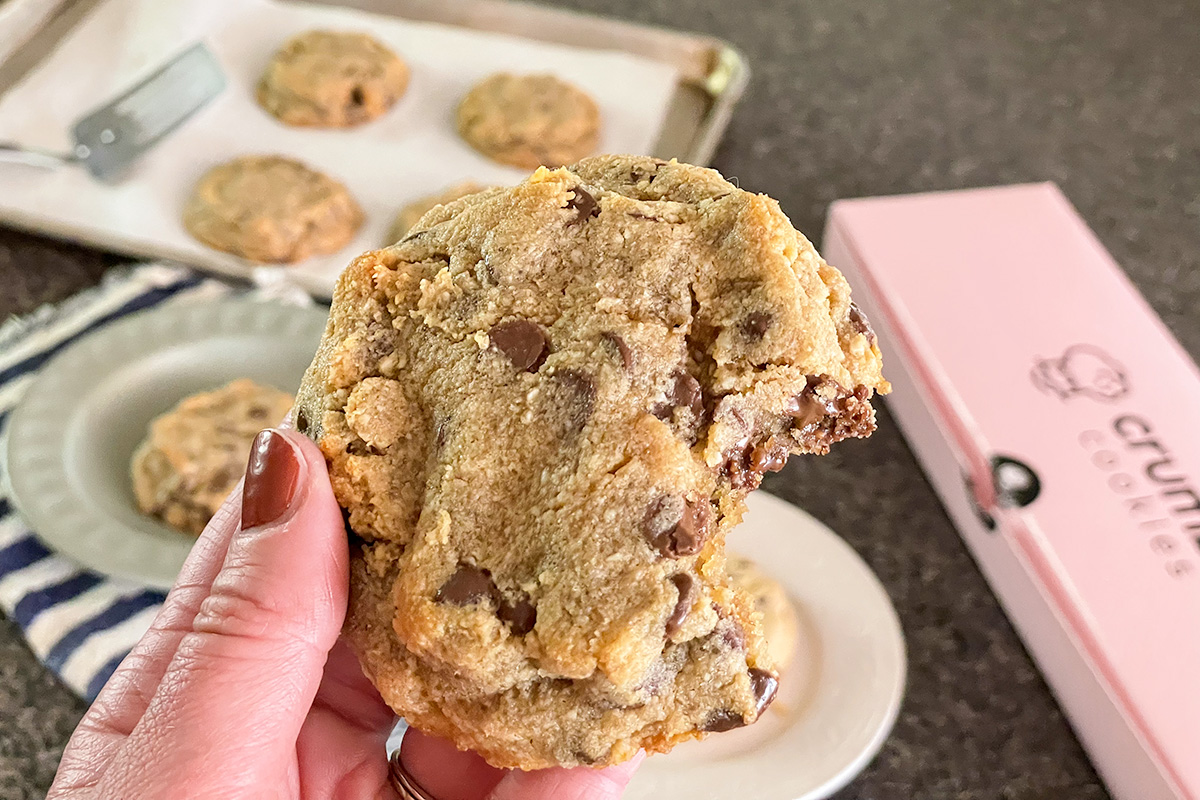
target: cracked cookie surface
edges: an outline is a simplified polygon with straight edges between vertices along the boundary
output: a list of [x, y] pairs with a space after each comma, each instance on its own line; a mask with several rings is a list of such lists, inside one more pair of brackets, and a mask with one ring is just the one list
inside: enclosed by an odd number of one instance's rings
[[492, 765], [523, 768], [620, 762], [642, 749], [661, 752], [688, 738], [753, 723], [774, 696], [777, 677], [750, 596], [729, 584], [723, 538], [744, 514], [744, 496], [792, 453], [824, 453], [838, 439], [869, 434], [875, 424], [870, 395], [887, 389], [874, 336], [851, 303], [847, 283], [790, 224], [772, 199], [737, 189], [711, 170], [641, 157], [602, 156], [559, 170], [540, 169], [516, 188], [487, 190], [433, 209], [400, 243], [357, 258], [340, 277], [325, 337], [298, 396], [296, 425], [321, 445], [354, 542], [347, 637], [385, 700], [414, 726], [481, 753]]
[[352, 127], [374, 119], [388, 111], [405, 92], [409, 79], [409, 69], [397, 55], [374, 37], [362, 33], [313, 30], [292, 37], [273, 55], [257, 87], [256, 98], [262, 108], [287, 125], [314, 127]]

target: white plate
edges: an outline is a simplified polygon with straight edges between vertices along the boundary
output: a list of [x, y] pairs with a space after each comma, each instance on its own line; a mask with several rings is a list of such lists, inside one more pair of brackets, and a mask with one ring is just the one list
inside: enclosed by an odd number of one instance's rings
[[858, 555], [829, 529], [797, 507], [759, 491], [749, 497], [750, 512], [730, 538], [730, 549], [748, 556], [785, 587], [798, 610], [802, 626], [792, 664], [781, 677], [780, 693], [762, 720], [751, 726], [682, 745], [668, 754], [649, 758], [636, 774], [625, 796], [626, 800], [818, 800], [838, 791], [862, 770], [879, 749], [896, 719], [904, 688], [906, 665], [904, 641], [898, 618], [882, 585]]
[[130, 461], [151, 420], [191, 393], [215, 388], [242, 376], [294, 393], [321, 337], [327, 315], [325, 309], [229, 299], [167, 306], [129, 316], [81, 339], [50, 361], [27, 390], [9, 422], [8, 460], [10, 481], [19, 509], [45, 543], [94, 570], [164, 589], [171, 586], [194, 540], [137, 511], [131, 485]]

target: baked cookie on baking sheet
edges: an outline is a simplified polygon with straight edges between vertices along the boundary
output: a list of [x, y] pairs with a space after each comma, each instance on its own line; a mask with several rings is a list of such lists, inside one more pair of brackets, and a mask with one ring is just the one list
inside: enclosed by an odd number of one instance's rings
[[302, 260], [312, 255], [336, 252], [350, 242], [362, 224], [364, 216], [360, 207], [343, 184], [291, 158], [273, 155], [240, 157], [212, 168], [196, 184], [183, 212], [183, 224], [195, 238], [208, 246], [258, 262], [290, 263]]
[[877, 344], [851, 302], [848, 284], [790, 224], [773, 199], [738, 189], [712, 170], [642, 157], [600, 156], [560, 170], [540, 169], [517, 187], [482, 192], [434, 209], [400, 243], [356, 258], [339, 279], [325, 336], [297, 398], [296, 425], [321, 446], [353, 541], [351, 600], [345, 633], [384, 699], [412, 725], [479, 752], [496, 766], [604, 765], [754, 722], [775, 695], [778, 675], [750, 596], [728, 580], [724, 539], [745, 513], [744, 496], [792, 453], [822, 453], [842, 438], [867, 436], [874, 428], [873, 393], [887, 390]]
[[399, 56], [372, 36], [362, 33], [315, 30], [292, 37], [273, 56], [259, 82], [256, 92], [257, 101], [266, 111], [288, 125], [343, 128], [355, 126], [377, 118], [389, 110], [404, 93], [409, 83], [409, 69]]
[[558, 167], [592, 154], [597, 146], [600, 128], [600, 112], [592, 98], [580, 89], [551, 75], [518, 75], [499, 73], [489, 77], [471, 89], [461, 102], [457, 112], [458, 132], [472, 147], [497, 162], [523, 168], [534, 168], [540, 165]]

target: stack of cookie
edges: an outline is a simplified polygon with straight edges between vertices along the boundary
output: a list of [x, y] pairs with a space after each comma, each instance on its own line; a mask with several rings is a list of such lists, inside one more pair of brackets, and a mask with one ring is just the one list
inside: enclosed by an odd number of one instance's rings
[[[313, 255], [337, 252], [351, 241], [364, 223], [364, 213], [345, 184], [295, 159], [275, 154], [244, 155], [214, 167], [199, 180], [183, 211], [184, 226], [205, 245], [258, 262], [293, 263]], [[257, 86], [256, 97], [261, 107], [285, 125], [321, 128], [353, 128], [386, 114], [405, 93], [410, 79], [410, 69], [396, 53], [368, 34], [309, 30], [288, 40], [272, 57]], [[561, 166], [593, 153], [598, 141], [601, 117], [594, 101], [583, 91], [553, 76], [499, 74], [488, 77], [468, 92], [458, 108], [457, 127], [465, 142], [496, 162], [518, 167]], [[403, 236], [423, 211], [482, 187], [469, 182], [417, 201], [402, 209], [388, 236], [391, 242]]]

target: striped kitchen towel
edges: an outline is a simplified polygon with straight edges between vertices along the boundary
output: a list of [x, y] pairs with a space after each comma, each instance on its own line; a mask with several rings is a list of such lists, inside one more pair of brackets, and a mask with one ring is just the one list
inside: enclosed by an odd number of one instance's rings
[[[130, 649], [147, 630], [164, 599], [164, 594], [126, 580], [114, 579], [88, 570], [47, 548], [16, 514], [8, 486], [6, 461], [0, 457], [0, 608], [21, 627], [34, 654], [80, 696], [91, 701]], [[5, 452], [3, 433], [9, 413], [42, 366], [56, 354], [81, 337], [128, 314], [157, 306], [216, 298], [246, 291], [178, 266], [148, 264], [111, 271], [100, 286], [85, 291], [56, 306], [45, 307], [27, 317], [13, 319], [0, 326], [0, 455]], [[252, 296], [296, 302], [311, 302], [303, 294], [283, 287], [268, 270]]]

